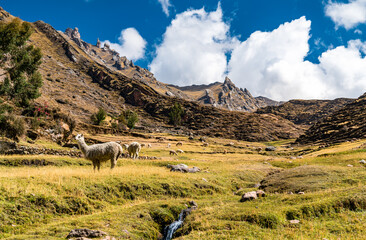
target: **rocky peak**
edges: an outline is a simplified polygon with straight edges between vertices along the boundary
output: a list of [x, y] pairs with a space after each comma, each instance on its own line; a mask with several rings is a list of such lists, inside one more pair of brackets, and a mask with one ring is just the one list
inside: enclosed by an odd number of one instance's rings
[[99, 49], [101, 47], [101, 43], [98, 37], [96, 45]]
[[0, 7], [0, 21], [5, 19], [11, 16], [10, 15], [10, 14], [4, 10], [4, 9]]

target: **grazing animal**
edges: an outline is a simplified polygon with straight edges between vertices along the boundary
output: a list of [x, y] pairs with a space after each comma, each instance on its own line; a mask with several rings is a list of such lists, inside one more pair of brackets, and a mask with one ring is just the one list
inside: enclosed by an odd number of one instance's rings
[[170, 148], [171, 146], [171, 144], [169, 142], [167, 145], [167, 148]]
[[134, 159], [138, 158], [139, 157], [139, 153], [141, 149], [141, 145], [137, 142], [133, 142], [131, 143], [130, 143], [127, 149], [130, 157]]
[[180, 141], [176, 143], [176, 146], [183, 146], [183, 143]]
[[147, 145], [148, 148], [152, 148], [152, 146], [149, 142]]
[[169, 154], [172, 155], [178, 155], [176, 151], [172, 150], [170, 150]]
[[123, 144], [122, 147], [124, 150], [127, 150], [129, 145], [127, 144]]
[[175, 152], [180, 153], [184, 153], [184, 151], [180, 149], [176, 149], [178, 150]]
[[143, 143], [142, 142], [141, 147], [145, 147], [147, 145]]
[[120, 144], [119, 144], [115, 142], [109, 142], [100, 144], [96, 144], [88, 146], [85, 142], [83, 134], [79, 134], [74, 138], [77, 140], [79, 147], [83, 154], [85, 158], [85, 159], [90, 160], [92, 161], [94, 170], [94, 172], [97, 167], [99, 172], [101, 163], [110, 160], [111, 162], [111, 168], [112, 170], [115, 166], [117, 162], [118, 156], [119, 158], [122, 154], [123, 150]]
[[206, 142], [201, 145], [204, 147], [208, 147], [209, 145], [210, 144]]

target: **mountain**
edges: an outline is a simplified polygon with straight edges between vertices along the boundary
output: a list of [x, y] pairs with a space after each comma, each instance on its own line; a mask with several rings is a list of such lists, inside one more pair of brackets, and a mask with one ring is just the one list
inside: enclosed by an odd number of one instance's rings
[[268, 101], [263, 98], [254, 98], [248, 90], [236, 87], [234, 83], [227, 77], [226, 77], [223, 83], [217, 82], [213, 83], [209, 85], [197, 85], [181, 87], [172, 85], [169, 85], [169, 87], [179, 90], [192, 99], [202, 104], [208, 105], [220, 108], [237, 111], [253, 112], [257, 109], [263, 107], [271, 105], [278, 105], [279, 103], [275, 101], [268, 99]]
[[123, 56], [122, 57], [107, 44], [101, 45], [100, 41], [98, 40], [96, 45], [89, 44], [82, 40], [79, 32], [77, 28], [73, 29], [69, 28], [63, 33], [72, 40], [91, 57], [99, 63], [107, 66], [111, 69], [119, 71], [128, 77], [144, 83], [148, 85], [161, 94], [171, 97], [177, 97], [192, 101], [196, 101], [203, 104], [230, 110], [252, 112], [261, 107], [276, 105], [280, 103], [269, 99], [261, 98], [254, 98], [247, 89], [239, 89], [234, 84], [227, 76], [222, 84], [218, 82], [207, 85], [197, 85], [181, 87], [173, 85], [169, 85], [158, 81], [150, 71], [133, 64], [134, 63]]
[[334, 100], [291, 100], [282, 104], [278, 106], [268, 106], [257, 110], [256, 113], [263, 114], [273, 114], [284, 118], [298, 125], [303, 125], [306, 129], [313, 124], [321, 119], [330, 115], [338, 110], [342, 108], [346, 105], [354, 101], [354, 99], [339, 98]]
[[342, 108], [334, 112], [330, 115], [317, 122], [306, 131], [304, 135], [301, 136], [295, 141], [301, 144], [314, 143], [332, 143], [341, 142], [354, 139], [362, 138], [366, 138], [366, 93], [357, 99], [350, 103], [346, 105]]
[[[196, 102], [177, 97], [170, 97], [150, 86], [160, 84], [147, 69], [136, 66], [131, 62], [106, 46], [101, 49], [99, 44], [93, 45], [82, 41], [78, 29], [69, 29], [64, 33], [57, 31], [50, 25], [41, 21], [33, 22], [34, 32], [30, 39], [30, 43], [41, 49], [43, 54], [42, 63], [39, 70], [43, 77], [44, 84], [41, 90], [42, 96], [37, 99], [37, 104], [46, 104], [51, 108], [57, 109], [74, 117], [79, 122], [89, 123], [91, 114], [96, 112], [99, 107], [103, 108], [111, 115], [119, 115], [123, 109], [131, 109], [138, 113], [140, 119], [139, 126], [149, 131], [171, 131], [175, 129], [169, 122], [170, 107], [176, 102], [180, 103], [184, 109], [183, 123], [178, 129], [182, 132], [195, 134], [253, 141], [267, 141], [286, 138], [296, 138], [303, 131], [287, 120], [277, 116], [268, 114], [263, 115], [252, 113], [233, 111], [202, 105]], [[2, 21], [8, 21], [14, 17], [9, 15], [4, 17]], [[0, 17], [7, 14], [4, 10], [0, 9]]]

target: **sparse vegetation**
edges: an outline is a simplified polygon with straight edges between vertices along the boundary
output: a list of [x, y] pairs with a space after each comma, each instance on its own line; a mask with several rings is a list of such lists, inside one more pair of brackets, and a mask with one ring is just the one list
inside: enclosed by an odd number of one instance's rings
[[107, 114], [105, 110], [103, 108], [99, 108], [98, 112], [91, 115], [91, 119], [94, 124], [97, 125], [101, 125], [106, 118]]
[[0, 134], [14, 140], [19, 141], [19, 137], [21, 137], [25, 132], [26, 127], [25, 124], [24, 120], [20, 117], [18, 117], [11, 113], [6, 112], [2, 114], [0, 114]]
[[175, 102], [173, 106], [171, 106], [169, 114], [170, 122], [170, 123], [174, 125], [174, 126], [181, 125], [182, 121], [183, 113], [184, 115], [184, 110], [179, 102]]
[[123, 111], [118, 118], [119, 124], [123, 124], [127, 126], [129, 129], [133, 129], [138, 121], [139, 121], [138, 114], [135, 112], [131, 110], [125, 110], [127, 111]]

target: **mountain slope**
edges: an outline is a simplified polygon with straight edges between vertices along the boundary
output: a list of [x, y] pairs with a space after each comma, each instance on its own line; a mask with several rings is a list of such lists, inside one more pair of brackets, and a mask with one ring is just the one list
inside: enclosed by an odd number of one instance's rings
[[279, 106], [268, 106], [257, 110], [256, 113], [263, 114], [273, 114], [285, 118], [298, 125], [302, 125], [309, 126], [313, 124], [323, 118], [342, 108], [347, 104], [351, 103], [355, 99], [339, 98], [334, 100], [292, 100], [288, 101]]
[[[44, 85], [41, 90], [43, 96], [36, 100], [40, 104], [47, 102], [47, 105], [53, 108], [59, 108], [62, 112], [69, 113], [81, 122], [89, 122], [90, 115], [100, 107], [104, 108], [110, 114], [116, 115], [120, 114], [122, 109], [130, 108], [138, 113], [141, 121], [140, 125], [152, 131], [158, 128], [164, 130], [174, 129], [168, 124], [170, 108], [175, 102], [180, 102], [185, 111], [181, 128], [185, 133], [192, 132], [198, 134], [210, 136], [216, 136], [254, 141], [267, 141], [282, 138], [295, 138], [302, 132], [296, 126], [287, 120], [277, 116], [229, 111], [201, 105], [195, 102], [187, 101], [181, 98], [169, 97], [164, 94], [161, 94], [139, 79], [128, 76], [105, 63], [101, 60], [97, 61], [98, 53], [93, 56], [87, 52], [85, 45], [81, 41], [82, 47], [65, 34], [58, 32], [48, 24], [38, 21], [33, 24], [35, 31], [30, 40], [31, 44], [41, 48], [43, 55], [43, 62], [40, 71], [44, 79]], [[130, 63], [130, 68], [136, 69], [138, 68]], [[124, 61], [122, 57], [119, 61]]]
[[297, 139], [297, 142], [302, 144], [311, 143], [323, 142], [328, 143], [334, 143], [339, 142], [366, 137], [366, 93], [357, 99], [320, 121], [314, 124], [311, 128], [307, 130], [305, 134], [301, 136]]

